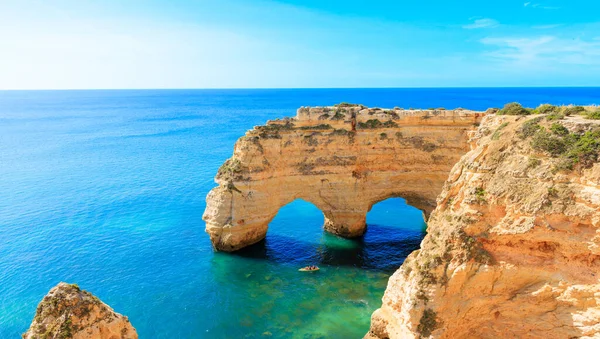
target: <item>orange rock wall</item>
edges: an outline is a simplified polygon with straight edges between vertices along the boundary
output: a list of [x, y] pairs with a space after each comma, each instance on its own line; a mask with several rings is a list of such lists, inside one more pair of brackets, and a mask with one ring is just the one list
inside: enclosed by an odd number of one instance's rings
[[224, 251], [233, 251], [262, 240], [266, 235], [268, 225], [281, 207], [297, 199], [309, 201], [319, 208], [325, 215], [325, 230], [344, 237], [355, 237], [364, 234], [366, 214], [375, 203], [391, 197], [402, 197], [427, 215], [434, 209], [436, 199], [452, 167], [469, 148], [467, 133], [481, 120], [483, 113], [462, 110], [452, 111], [421, 111], [369, 109], [356, 107], [300, 108], [296, 118], [269, 122], [248, 132], [236, 143], [233, 157], [224, 164], [216, 178], [219, 185], [209, 193], [204, 217], [207, 231], [215, 248]]
[[[472, 140], [473, 149], [461, 159], [451, 172], [428, 223], [428, 232], [419, 250], [412, 253], [401, 267], [389, 280], [381, 308], [374, 313], [369, 338], [600, 338], [600, 164], [567, 172], [555, 170], [559, 160], [531, 149], [530, 140], [524, 140], [518, 133], [524, 122], [535, 117], [486, 116]], [[559, 121], [570, 130], [583, 130], [600, 127], [589, 121], [583, 121], [578, 116]], [[543, 120], [539, 123], [548, 128], [553, 122]]]

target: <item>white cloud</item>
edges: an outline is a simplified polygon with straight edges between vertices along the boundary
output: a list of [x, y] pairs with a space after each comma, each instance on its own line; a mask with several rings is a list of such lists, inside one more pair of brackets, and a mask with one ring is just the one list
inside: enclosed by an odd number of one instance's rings
[[473, 21], [473, 23], [466, 25], [462, 26], [463, 28], [468, 29], [492, 28], [499, 26], [499, 22], [493, 19], [487, 18], [480, 18], [482, 19], [477, 19]]
[[532, 27], [532, 28], [537, 29], [549, 29], [556, 28], [564, 25], [562, 24], [550, 24], [546, 25], [537, 25]]
[[540, 9], [555, 10], [560, 9], [560, 7], [554, 6], [547, 6], [539, 3], [525, 2], [524, 5], [524, 7], [538, 8]]
[[588, 41], [579, 39], [566, 39], [553, 36], [540, 36], [538, 37], [517, 37], [493, 38], [489, 37], [481, 40], [483, 44], [495, 47], [496, 49], [486, 54], [487, 56], [502, 62], [515, 65], [538, 67], [550, 66], [555, 67], [562, 65], [579, 65], [596, 66], [600, 65], [600, 41], [593, 39]]

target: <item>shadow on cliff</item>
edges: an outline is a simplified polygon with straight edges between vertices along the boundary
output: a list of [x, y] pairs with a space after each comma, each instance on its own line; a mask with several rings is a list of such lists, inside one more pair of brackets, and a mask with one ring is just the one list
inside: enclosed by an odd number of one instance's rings
[[266, 260], [278, 263], [298, 264], [298, 266], [311, 265], [346, 266], [392, 273], [397, 269], [411, 252], [419, 248], [421, 241], [425, 234], [423, 230], [406, 229], [402, 228], [370, 224], [364, 237], [356, 239], [345, 239], [324, 232], [322, 237], [316, 244], [280, 234], [268, 234], [266, 238], [258, 243], [231, 254], [233, 255], [253, 259]]

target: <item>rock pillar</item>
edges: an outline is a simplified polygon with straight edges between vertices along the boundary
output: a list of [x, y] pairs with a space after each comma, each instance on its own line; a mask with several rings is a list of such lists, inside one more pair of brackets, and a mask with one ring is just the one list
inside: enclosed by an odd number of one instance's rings
[[347, 211], [341, 210], [339, 211], [334, 211], [326, 212], [325, 215], [324, 230], [330, 233], [340, 236], [348, 238], [360, 237], [366, 232], [366, 212]]

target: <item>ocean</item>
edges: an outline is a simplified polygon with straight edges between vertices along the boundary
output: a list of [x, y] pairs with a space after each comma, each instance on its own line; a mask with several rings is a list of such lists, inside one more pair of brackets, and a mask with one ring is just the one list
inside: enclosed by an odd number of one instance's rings
[[[271, 224], [265, 241], [236, 253], [214, 253], [204, 229], [203, 215], [206, 193], [215, 186], [213, 178], [220, 165], [232, 154], [235, 140], [254, 126], [279, 117], [294, 116], [298, 107], [353, 102], [377, 107], [462, 108], [481, 110], [517, 100], [527, 107], [543, 103], [564, 104], [600, 103], [600, 88], [449, 88], [445, 89], [337, 89], [17, 91], [0, 91], [0, 338], [19, 338], [27, 329], [43, 296], [60, 281], [75, 283], [99, 297], [118, 312], [128, 316], [142, 338], [359, 338], [367, 332], [371, 313], [380, 306], [387, 280], [410, 252], [418, 248], [426, 227], [420, 212], [399, 198], [379, 202], [367, 216], [368, 230], [363, 239], [345, 240], [322, 232], [323, 214], [312, 204], [299, 200], [283, 207]], [[317, 273], [299, 273], [298, 268], [312, 263], [322, 267]]]

